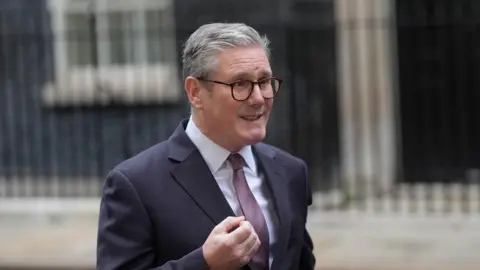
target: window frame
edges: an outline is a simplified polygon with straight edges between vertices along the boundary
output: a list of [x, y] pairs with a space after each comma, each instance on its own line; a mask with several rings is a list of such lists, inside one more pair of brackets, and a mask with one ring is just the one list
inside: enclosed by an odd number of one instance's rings
[[[75, 95], [81, 95], [84, 88], [95, 87], [99, 84], [113, 85], [112, 81], [119, 80], [128, 77], [131, 73], [135, 73], [134, 77], [148, 77], [136, 83], [130, 83], [132, 87], [145, 85], [145, 80], [150, 82], [156, 80], [161, 84], [149, 94], [135, 102], [132, 93], [116, 93], [116, 103], [133, 103], [143, 102], [152, 103], [175, 102], [180, 99], [181, 93], [177, 80], [171, 80], [172, 76], [178, 77], [176, 44], [166, 44], [168, 50], [173, 50], [171, 57], [168, 61], [154, 64], [146, 62], [149, 58], [146, 35], [146, 12], [152, 10], [167, 10], [168, 15], [168, 25], [160, 27], [167, 29], [172, 36], [171, 41], [175, 41], [175, 24], [173, 16], [173, 0], [48, 0], [48, 9], [51, 15], [51, 28], [53, 33], [54, 81], [44, 86], [43, 100], [45, 106], [70, 105], [92, 105], [98, 103], [105, 104], [109, 98], [87, 94], [88, 97], [80, 97], [73, 101]], [[110, 55], [109, 50], [111, 41], [108, 37], [105, 42], [97, 42], [96, 50], [98, 57], [98, 66], [76, 66], [69, 64], [67, 23], [66, 14], [88, 14], [93, 11], [96, 15], [111, 12], [131, 12], [136, 12], [134, 28], [140, 27], [140, 38], [134, 42], [139, 42], [140, 46], [134, 46], [135, 63], [121, 64], [108, 64]], [[99, 37], [99, 29], [105, 29], [107, 16], [97, 16], [96, 36]], [[150, 69], [169, 74], [161, 74], [170, 80], [158, 78], [154, 71], [139, 75], [137, 70], [146, 70]], [[105, 82], [89, 82], [88, 87], [80, 86], [81, 82], [77, 78], [98, 79]], [[75, 78], [66, 83], [65, 76]], [[124, 86], [122, 90], [113, 90], [122, 92], [129, 91]], [[66, 93], [72, 91], [80, 91], [80, 93]], [[124, 100], [125, 96], [129, 96], [128, 100]], [[138, 89], [130, 89], [135, 92]], [[153, 93], [157, 91], [162, 93]]]

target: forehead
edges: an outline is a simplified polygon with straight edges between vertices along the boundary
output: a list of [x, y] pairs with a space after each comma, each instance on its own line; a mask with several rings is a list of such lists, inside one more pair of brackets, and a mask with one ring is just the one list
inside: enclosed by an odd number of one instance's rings
[[248, 76], [253, 77], [260, 76], [271, 75], [271, 69], [268, 57], [266, 55], [264, 49], [260, 46], [250, 46], [246, 47], [240, 47], [224, 50], [217, 55], [218, 63], [218, 73], [225, 76]]

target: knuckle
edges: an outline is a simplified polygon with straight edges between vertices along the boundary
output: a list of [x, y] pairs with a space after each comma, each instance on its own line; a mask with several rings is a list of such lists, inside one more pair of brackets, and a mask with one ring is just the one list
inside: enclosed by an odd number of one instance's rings
[[259, 241], [259, 239], [257, 235], [253, 234], [252, 234], [250, 238], [252, 243], [253, 242]]
[[216, 225], [210, 233], [210, 235], [215, 235], [219, 233], [220, 229], [220, 225], [217, 225], [217, 227]]
[[226, 218], [218, 224], [221, 226], [225, 226], [231, 223], [232, 223], [233, 219], [233, 217], [228, 217]]
[[231, 239], [230, 239], [226, 241], [225, 242], [226, 247], [232, 250], [235, 248], [235, 242]]
[[213, 230], [214, 231], [219, 229], [223, 227], [224, 226], [223, 222], [221, 222], [215, 226]]
[[249, 231], [247, 230], [243, 227], [240, 227], [237, 229], [239, 234], [243, 236], [248, 235], [249, 235]]
[[226, 248], [227, 246], [227, 242], [223, 241], [220, 241], [218, 245], [222, 248]]
[[226, 241], [222, 241], [221, 240], [220, 245], [222, 248], [227, 248], [227, 249], [231, 248], [232, 244], [231, 245], [231, 241], [225, 240]]
[[239, 258], [239, 259], [243, 257], [244, 255], [242, 251], [238, 249], [234, 249], [232, 253], [235, 258]]
[[250, 260], [250, 256], [244, 255], [246, 256], [241, 257], [240, 262], [243, 266], [244, 265], [248, 264]]
[[231, 219], [232, 218], [228, 217], [226, 218], [221, 222], [216, 226], [224, 226], [231, 222]]

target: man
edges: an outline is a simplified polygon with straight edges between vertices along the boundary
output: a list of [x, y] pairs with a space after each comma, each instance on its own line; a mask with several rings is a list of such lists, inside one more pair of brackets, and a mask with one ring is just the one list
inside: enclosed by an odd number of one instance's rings
[[311, 203], [311, 195], [307, 178], [307, 170], [304, 162], [274, 147], [259, 142], [265, 137], [267, 124], [274, 97], [278, 93], [282, 81], [274, 77], [269, 62], [268, 39], [259, 35], [254, 29], [243, 24], [214, 23], [202, 26], [192, 34], [186, 42], [183, 54], [185, 87], [192, 109], [191, 119], [182, 121], [171, 137], [120, 164], [109, 173], [103, 188], [98, 233], [97, 268], [102, 270], [123, 269], [150, 269], [165, 270], [208, 269], [217, 270], [244, 269], [305, 270], [314, 269], [315, 259], [312, 253], [313, 245], [305, 226], [308, 207]]

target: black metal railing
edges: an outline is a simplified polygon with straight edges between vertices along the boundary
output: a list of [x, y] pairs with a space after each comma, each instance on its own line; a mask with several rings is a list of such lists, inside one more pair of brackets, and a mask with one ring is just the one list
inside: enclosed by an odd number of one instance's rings
[[[49, 9], [46, 1], [9, 0], [0, 2], [0, 197], [55, 196], [97, 196], [106, 173], [119, 162], [168, 137], [181, 119], [189, 116], [189, 107], [182, 93], [179, 61], [181, 46], [189, 34], [201, 24], [213, 21], [244, 21], [270, 37], [273, 49], [272, 67], [277, 76], [284, 80], [269, 126], [267, 141], [304, 159], [310, 167], [310, 179], [314, 190], [323, 193], [318, 202], [336, 193], [338, 201], [325, 202], [328, 207], [385, 210], [409, 210], [480, 212], [480, 130], [476, 124], [480, 99], [477, 74], [480, 68], [479, 26], [480, 6], [476, 1], [351, 1], [344, 7], [341, 0], [264, 1], [253, 10], [253, 1], [173, 1], [169, 11], [162, 10], [148, 20], [155, 25], [135, 25], [129, 14], [100, 14], [92, 7], [69, 21], [67, 14]], [[122, 84], [122, 75], [137, 71], [128, 69], [115, 73], [107, 68], [112, 63], [130, 61], [135, 64], [153, 58], [161, 73], [174, 71], [179, 98], [153, 102], [128, 102], [127, 94], [141, 92], [131, 84]], [[76, 91], [70, 101], [46, 102], [44, 96], [50, 85], [53, 96], [62, 90], [68, 69], [80, 70], [71, 91]], [[94, 88], [92, 100], [85, 103], [89, 87]], [[99, 76], [90, 86], [88, 74]], [[108, 26], [108, 21], [115, 22], [121, 17], [124, 22]], [[59, 28], [58, 15], [67, 18]], [[354, 8], [359, 2], [372, 8]], [[152, 44], [164, 46], [158, 50]], [[361, 15], [361, 10], [372, 10]]]

